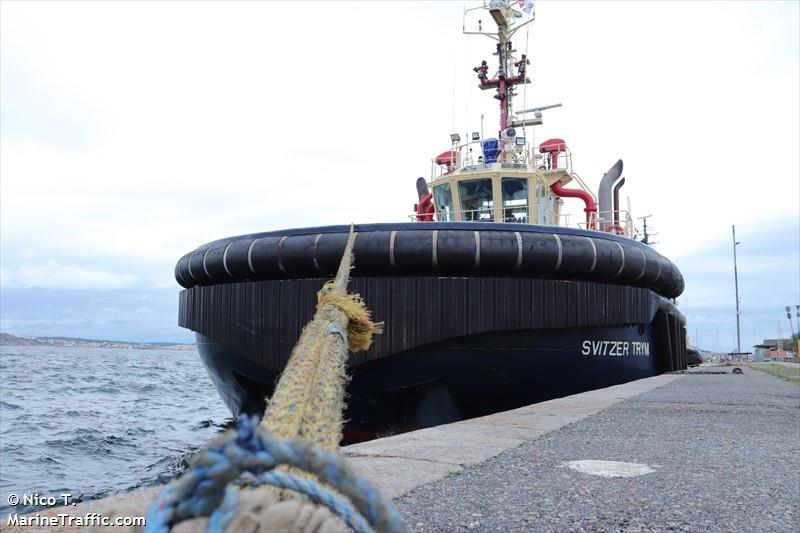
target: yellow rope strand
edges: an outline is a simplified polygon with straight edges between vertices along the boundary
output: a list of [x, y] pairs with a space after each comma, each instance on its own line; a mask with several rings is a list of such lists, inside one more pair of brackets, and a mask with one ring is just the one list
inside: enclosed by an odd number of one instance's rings
[[[356, 235], [351, 225], [350, 235], [335, 280], [326, 283], [318, 294], [317, 310], [312, 320], [306, 325], [269, 402], [262, 424], [276, 436], [286, 438], [299, 438], [321, 448], [336, 450], [341, 440], [342, 432], [345, 388], [349, 379], [346, 373], [346, 363], [348, 351], [366, 350], [371, 344], [373, 334], [382, 332], [382, 323], [374, 323], [360, 296], [347, 294], [346, 289], [352, 264], [352, 251]], [[342, 336], [337, 331], [347, 333], [348, 344], [344, 344]]]

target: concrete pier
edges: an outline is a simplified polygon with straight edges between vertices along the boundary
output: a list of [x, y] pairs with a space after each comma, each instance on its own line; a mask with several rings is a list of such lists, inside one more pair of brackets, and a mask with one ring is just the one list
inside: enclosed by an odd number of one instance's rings
[[357, 444], [343, 448], [343, 453], [357, 469], [369, 477], [386, 497], [396, 498], [418, 487], [439, 480], [446, 480], [512, 449], [596, 414], [620, 402], [678, 379], [681, 375], [663, 375], [624, 384], [539, 403], [513, 410]]
[[[350, 462], [398, 505], [410, 531], [797, 531], [800, 527], [800, 387], [745, 366], [743, 374], [731, 374], [731, 367], [700, 368], [689, 374], [664, 375], [537, 404], [502, 413], [362, 443], [342, 448]], [[158, 489], [148, 490], [80, 504], [66, 511], [72, 514], [138, 507], [143, 515]], [[5, 528], [5, 516], [0, 530], [35, 531], [31, 528]], [[58, 513], [58, 508], [40, 514]]]
[[[800, 530], [800, 387], [746, 367], [740, 376], [723, 367], [724, 374], [706, 374], [706, 368], [609, 407], [594, 415], [527, 442], [461, 473], [412, 491], [395, 500], [412, 531], [711, 531], [794, 532]], [[641, 465], [646, 468], [636, 468], [589, 461], [609, 461]]]

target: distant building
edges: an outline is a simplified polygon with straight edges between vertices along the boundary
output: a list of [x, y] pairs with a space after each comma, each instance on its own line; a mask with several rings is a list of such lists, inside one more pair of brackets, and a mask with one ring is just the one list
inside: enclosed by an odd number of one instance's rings
[[762, 343], [753, 347], [753, 361], [764, 361], [793, 362], [798, 360], [796, 354], [792, 352], [784, 350], [784, 343], [782, 339], [764, 339]]
[[783, 345], [782, 339], [765, 339], [762, 341], [762, 345], [769, 346], [771, 350], [782, 350], [783, 348], [782, 343]]
[[759, 344], [753, 346], [752, 361], [757, 362], [761, 362], [769, 360], [771, 345], [767, 344]]

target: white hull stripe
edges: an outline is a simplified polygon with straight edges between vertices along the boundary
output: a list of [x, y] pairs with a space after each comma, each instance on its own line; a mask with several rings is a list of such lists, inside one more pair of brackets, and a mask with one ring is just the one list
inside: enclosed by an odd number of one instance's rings
[[642, 249], [638, 249], [642, 255], [643, 261], [643, 266], [640, 274], [636, 277], [634, 281], [636, 281], [640, 279], [644, 276], [646, 269], [647, 264], [647, 260], [646, 255]]
[[438, 269], [438, 230], [432, 230], [432, 265], [433, 269]]
[[279, 269], [285, 274], [288, 274], [282, 262], [281, 251], [282, 253], [282, 246], [284, 242], [289, 236], [284, 236], [278, 241], [277, 261]]
[[186, 281], [181, 272], [181, 270], [182, 269], [178, 268], [176, 270], [176, 276], [179, 282], [182, 284], [186, 283]]
[[619, 277], [619, 276], [623, 271], [625, 267], [625, 254], [624, 249], [620, 243], [615, 241], [614, 242], [618, 247], [620, 251], [621, 255], [621, 263], [620, 267], [617, 272], [616, 271], [615, 277]]
[[202, 263], [203, 269], [206, 275], [210, 278], [211, 278], [211, 276], [207, 268], [206, 263], [207, 255], [210, 249], [210, 248], [204, 252], [203, 257]]
[[390, 264], [393, 269], [395, 268], [395, 246], [397, 231], [395, 230], [390, 233], [389, 252], [389, 256]]
[[519, 232], [514, 232], [517, 243], [518, 250], [517, 251], [517, 260], [515, 270], [519, 270], [522, 266], [523, 254], [523, 245], [521, 235]]
[[191, 264], [192, 258], [196, 251], [191, 253], [187, 262], [187, 269], [190, 277], [195, 281], [199, 281], [194, 275], [191, 268]]
[[553, 273], [557, 272], [560, 268], [562, 262], [563, 254], [563, 248], [562, 243], [560, 237], [556, 234], [552, 234], [555, 239], [557, 243], [558, 251], [558, 256], [556, 264]]
[[590, 274], [595, 270], [597, 262], [597, 250], [596, 245], [591, 237], [586, 237], [587, 241], [588, 240], [592, 247], [593, 251], [593, 261], [591, 267], [588, 272], [588, 274]]
[[228, 250], [232, 243], [229, 243], [225, 248], [223, 254], [223, 265], [224, 269], [229, 276], [233, 277], [233, 275], [229, 269], [227, 263], [227, 256]]
[[315, 268], [319, 273], [321, 270], [317, 259], [318, 251], [318, 247], [319, 241], [322, 235], [323, 234], [317, 234], [314, 240], [314, 248], [313, 263]]
[[251, 243], [248, 249], [247, 255], [248, 265], [250, 270], [252, 274], [256, 274], [252, 260], [252, 251], [257, 239], [252, 242]]
[[479, 231], [474, 231], [475, 253], [475, 267], [477, 270], [480, 266], [481, 253], [480, 252], [480, 235]]

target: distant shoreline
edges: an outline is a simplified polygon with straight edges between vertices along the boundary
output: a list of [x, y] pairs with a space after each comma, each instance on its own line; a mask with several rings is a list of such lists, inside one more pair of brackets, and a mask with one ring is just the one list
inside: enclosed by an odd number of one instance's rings
[[62, 347], [105, 348], [137, 349], [146, 350], [150, 349], [171, 350], [194, 350], [195, 344], [170, 343], [162, 342], [146, 342], [148, 343], [90, 339], [63, 337], [37, 337], [39, 336], [23, 337], [17, 336], [6, 333], [0, 333], [0, 346], [39, 346]]

